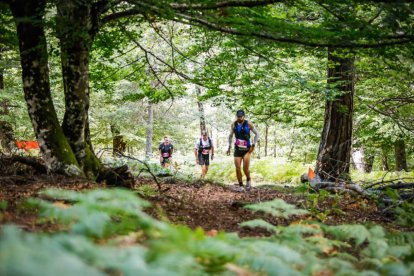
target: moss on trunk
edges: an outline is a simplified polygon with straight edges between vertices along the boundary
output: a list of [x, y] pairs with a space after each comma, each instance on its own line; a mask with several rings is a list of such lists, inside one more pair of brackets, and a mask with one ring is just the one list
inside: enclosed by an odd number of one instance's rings
[[71, 176], [82, 176], [83, 173], [68, 142], [60, 126], [51, 96], [48, 65], [48, 56], [43, 25], [43, 18], [45, 11], [45, 1], [35, 1], [18, 0], [10, 2], [10, 6], [17, 28], [17, 33], [19, 42], [24, 92], [29, 114], [44, 159], [49, 172], [54, 173], [60, 173]]

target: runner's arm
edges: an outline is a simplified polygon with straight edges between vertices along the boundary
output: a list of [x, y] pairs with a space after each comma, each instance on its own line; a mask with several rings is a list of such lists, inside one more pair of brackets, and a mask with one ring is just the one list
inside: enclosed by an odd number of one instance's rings
[[254, 138], [253, 145], [256, 145], [259, 138], [259, 134], [256, 128], [255, 128], [251, 123], [249, 127], [254, 134], [255, 135]]
[[230, 151], [232, 143], [233, 135], [233, 126], [231, 126], [230, 133], [228, 137], [228, 144], [229, 142], [228, 147], [228, 151]]

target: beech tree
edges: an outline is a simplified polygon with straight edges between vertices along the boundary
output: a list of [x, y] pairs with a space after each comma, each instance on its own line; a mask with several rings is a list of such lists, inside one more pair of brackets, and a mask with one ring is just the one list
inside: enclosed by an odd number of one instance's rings
[[[65, 115], [60, 128], [50, 95], [50, 87], [48, 77], [46, 43], [43, 29], [45, 9], [45, 1], [1, 0], [9, 5], [15, 19], [19, 41], [25, 93], [33, 126], [48, 167], [51, 172], [80, 175], [85, 173], [94, 177], [101, 168], [101, 164], [94, 155], [88, 134], [89, 76], [89, 60], [93, 42], [103, 25], [123, 18], [140, 17], [134, 24], [140, 20], [151, 21], [158, 19], [166, 19], [199, 26], [233, 35], [254, 37], [268, 42], [285, 43], [314, 47], [347, 48], [373, 48], [405, 43], [411, 43], [413, 39], [411, 22], [409, 17], [412, 5], [403, 1], [396, 6], [370, 1], [355, 1], [345, 4], [335, 1], [324, 4], [317, 1], [294, 1], [287, 3], [283, 1], [253, 1], [247, 0], [214, 2], [208, 1], [197, 1], [193, 3], [168, 1], [78, 1], [72, 0], [55, 2], [57, 9], [57, 34], [60, 40], [65, 99]], [[342, 167], [334, 170], [334, 177], [348, 169]], [[346, 134], [341, 140], [351, 140], [352, 131]], [[290, 8], [301, 7], [301, 12], [291, 12]], [[341, 158], [347, 158], [349, 154], [340, 154]], [[34, 22], [29, 22], [21, 18], [30, 18]], [[341, 165], [348, 160], [337, 160]], [[329, 151], [320, 150], [321, 154]], [[331, 169], [320, 169], [327, 172]]]

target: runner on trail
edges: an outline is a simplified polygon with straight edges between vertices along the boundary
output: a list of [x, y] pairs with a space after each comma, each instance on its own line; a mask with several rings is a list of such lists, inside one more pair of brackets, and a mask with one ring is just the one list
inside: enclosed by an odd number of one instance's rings
[[173, 145], [170, 142], [170, 140], [168, 136], [165, 136], [164, 138], [164, 142], [159, 145], [160, 161], [160, 163], [163, 168], [167, 168], [172, 161], [172, 156], [174, 149]]
[[[230, 155], [231, 148], [233, 136], [234, 135], [236, 139], [235, 143], [234, 156], [234, 162], [236, 170], [236, 174], [238, 181], [239, 186], [243, 187], [242, 175], [241, 168], [241, 164], [243, 161], [243, 170], [246, 177], [246, 190], [250, 192], [251, 186], [251, 180], [249, 168], [250, 158], [251, 152], [253, 152], [256, 144], [259, 138], [259, 133], [252, 124], [245, 119], [245, 112], [242, 110], [238, 110], [236, 113], [237, 120], [231, 125], [231, 129], [229, 137], [229, 144], [228, 146], [227, 155]], [[250, 132], [252, 132], [255, 134], [253, 143], [251, 143], [250, 138]]]
[[195, 146], [194, 148], [194, 152], [197, 164], [201, 165], [202, 169], [201, 175], [201, 179], [203, 179], [207, 173], [210, 162], [210, 150], [211, 152], [211, 160], [213, 160], [214, 156], [214, 147], [212, 139], [210, 138], [205, 130], [203, 130], [202, 133], [202, 137], [196, 140]]

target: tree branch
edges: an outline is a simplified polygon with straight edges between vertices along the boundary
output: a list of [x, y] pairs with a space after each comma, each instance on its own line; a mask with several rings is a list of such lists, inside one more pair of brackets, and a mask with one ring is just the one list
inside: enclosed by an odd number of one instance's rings
[[[195, 17], [188, 14], [182, 13], [177, 13], [176, 15], [184, 19], [188, 20], [187, 24], [196, 23], [195, 25], [202, 26], [218, 31], [229, 34], [241, 36], [251, 36], [259, 38], [276, 42], [287, 43], [313, 47], [324, 47], [347, 48], [378, 48], [386, 46], [398, 45], [403, 44], [409, 43], [414, 41], [414, 35], [404, 35], [388, 36], [384, 38], [391, 41], [385, 41], [374, 43], [341, 42], [339, 43], [328, 43], [314, 42], [307, 40], [303, 40], [298, 38], [278, 36], [268, 33], [252, 31], [244, 32], [230, 27], [219, 25], [212, 22], [217, 22], [217, 19], [212, 18], [210, 21], [200, 17]], [[173, 19], [180, 22], [185, 23], [187, 22], [182, 21], [178, 18]]]

